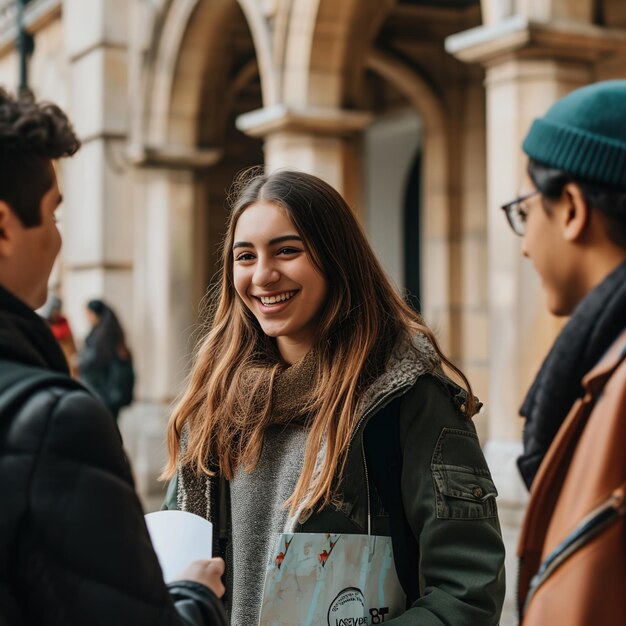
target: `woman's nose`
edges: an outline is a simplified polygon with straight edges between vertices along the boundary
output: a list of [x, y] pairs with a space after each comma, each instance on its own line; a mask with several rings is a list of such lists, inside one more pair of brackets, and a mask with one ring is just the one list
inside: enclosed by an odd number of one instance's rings
[[253, 282], [258, 286], [263, 286], [272, 284], [278, 281], [280, 277], [280, 274], [274, 265], [271, 261], [258, 258], [253, 278]]

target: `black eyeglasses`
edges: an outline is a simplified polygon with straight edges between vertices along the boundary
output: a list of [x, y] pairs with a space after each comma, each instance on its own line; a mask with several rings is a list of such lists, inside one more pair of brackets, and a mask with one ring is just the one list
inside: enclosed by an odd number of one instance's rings
[[531, 198], [541, 193], [540, 191], [535, 190], [501, 206], [502, 209], [505, 213], [508, 222], [514, 232], [519, 236], [524, 236], [525, 232], [525, 227], [528, 214], [528, 210], [524, 203]]

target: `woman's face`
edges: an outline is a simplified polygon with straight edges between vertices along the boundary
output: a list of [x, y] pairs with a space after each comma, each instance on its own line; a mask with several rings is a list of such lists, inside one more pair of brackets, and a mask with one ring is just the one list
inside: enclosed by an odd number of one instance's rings
[[92, 328], [96, 326], [99, 322], [99, 318], [97, 314], [93, 311], [87, 307], [86, 312], [86, 317], [89, 324]]
[[235, 288], [239, 296], [258, 321], [262, 329], [268, 336], [275, 337], [282, 357], [289, 363], [295, 363], [307, 353], [313, 344], [318, 326], [319, 316], [327, 297], [327, 282], [312, 261], [297, 230], [285, 210], [272, 203], [259, 201], [245, 209], [236, 222], [233, 249], [233, 274]]

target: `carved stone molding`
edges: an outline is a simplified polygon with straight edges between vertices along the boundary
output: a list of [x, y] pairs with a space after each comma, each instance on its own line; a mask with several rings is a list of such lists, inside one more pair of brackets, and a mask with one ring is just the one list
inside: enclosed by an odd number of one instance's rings
[[505, 19], [497, 24], [479, 27], [448, 37], [445, 42], [446, 50], [460, 60], [469, 63], [481, 63], [487, 65], [498, 62], [512, 55], [528, 57], [551, 57], [565, 60], [593, 62], [603, 57], [626, 52], [626, 30], [604, 28], [588, 24], [559, 21], [547, 23], [535, 22], [521, 15]]
[[256, 110], [239, 116], [237, 120], [237, 128], [250, 136], [257, 137], [263, 137], [276, 132], [291, 132], [335, 136], [344, 136], [353, 134], [362, 130], [372, 121], [373, 117], [369, 112], [345, 110], [333, 108], [319, 107], [295, 108], [286, 106], [281, 104]]
[[222, 158], [222, 151], [214, 148], [192, 148], [184, 146], [135, 146], [130, 147], [127, 152], [127, 156], [130, 163], [136, 166], [151, 168], [186, 169], [207, 169], [216, 164]]

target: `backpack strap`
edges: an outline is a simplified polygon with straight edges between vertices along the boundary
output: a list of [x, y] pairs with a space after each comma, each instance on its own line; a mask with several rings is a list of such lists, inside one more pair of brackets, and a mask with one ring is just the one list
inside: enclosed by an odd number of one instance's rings
[[0, 421], [4, 415], [13, 415], [18, 408], [36, 391], [54, 386], [72, 390], [86, 390], [81, 384], [64, 374], [39, 367], [25, 365], [11, 361], [0, 359]]

